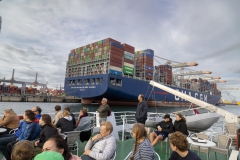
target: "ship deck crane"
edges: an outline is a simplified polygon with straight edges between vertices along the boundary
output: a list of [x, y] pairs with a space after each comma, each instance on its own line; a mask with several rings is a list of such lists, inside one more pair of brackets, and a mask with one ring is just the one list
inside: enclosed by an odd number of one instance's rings
[[179, 76], [191, 75], [195, 75], [206, 74], [210, 74], [213, 72], [209, 71], [191, 71], [189, 72], [188, 72], [176, 74], [174, 75]]
[[240, 117], [234, 114], [217, 107], [213, 105], [197, 99], [195, 98], [178, 91], [175, 90], [166, 86], [153, 81], [150, 81], [150, 84], [155, 87], [159, 88], [167, 92], [177, 96], [190, 102], [206, 109], [210, 111], [211, 112], [215, 112], [222, 116], [228, 124], [234, 122], [239, 124], [240, 122]]
[[185, 62], [183, 63], [173, 64], [169, 64], [173, 67], [171, 68], [176, 68], [187, 67], [196, 66], [199, 64], [195, 62]]
[[235, 88], [228, 87], [224, 88], [218, 88], [218, 90], [238, 90], [238, 88]]

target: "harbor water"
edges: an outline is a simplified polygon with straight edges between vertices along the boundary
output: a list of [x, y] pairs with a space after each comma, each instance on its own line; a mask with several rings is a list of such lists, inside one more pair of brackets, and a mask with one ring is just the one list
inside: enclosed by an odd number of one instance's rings
[[[79, 110], [83, 107], [84, 107], [88, 108], [90, 112], [94, 112], [98, 109], [99, 105], [100, 104], [83, 105], [79, 103], [47, 103], [27, 102], [0, 102], [0, 115], [2, 115], [4, 110], [5, 109], [10, 108], [14, 110], [17, 114], [23, 114], [25, 110], [33, 108], [34, 106], [38, 106], [42, 108], [42, 113], [53, 113], [55, 105], [59, 105], [63, 108], [62, 109], [67, 106], [69, 106], [71, 110], [71, 112], [79, 112]], [[149, 112], [168, 113], [175, 112], [179, 110], [183, 110], [188, 108], [187, 107], [183, 107], [179, 108], [175, 107], [149, 107]], [[221, 108], [225, 110], [240, 116], [240, 106], [232, 105], [228, 105], [224, 106], [220, 106], [219, 108]], [[110, 106], [112, 110], [113, 111], [117, 112], [122, 111], [134, 111], [136, 110], [136, 106]]]

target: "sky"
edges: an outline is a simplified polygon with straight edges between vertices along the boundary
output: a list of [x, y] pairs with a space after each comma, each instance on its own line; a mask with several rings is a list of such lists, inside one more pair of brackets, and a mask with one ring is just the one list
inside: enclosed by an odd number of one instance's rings
[[[156, 55], [163, 58], [178, 62], [197, 62], [199, 66], [188, 68], [195, 70], [203, 70], [212, 71], [211, 76], [219, 76], [228, 82], [223, 84], [218, 84], [221, 88], [226, 87], [233, 87], [240, 88], [240, 22], [239, 18], [240, 12], [239, 8], [240, 4], [240, 0], [215, 0], [211, 1], [205, 0], [200, 1], [184, 0], [153, 0], [149, 1], [143, 0], [123, 0], [119, 1], [101, 0], [72, 0], [68, 1], [60, 0], [56, 1], [52, 0], [31, 1], [29, 0], [2, 0], [0, 3], [0, 15], [2, 18], [2, 26], [0, 36], [0, 79], [4, 78], [11, 79], [12, 70], [15, 69], [15, 79], [33, 82], [38, 71], [38, 81], [42, 83], [48, 82], [48, 87], [56, 87], [63, 86], [64, 82], [66, 67], [66, 63], [70, 50], [90, 43], [110, 37], [123, 43], [127, 43], [135, 47], [135, 51], [150, 48], [154, 50]], [[222, 91], [222, 96], [226, 99], [232, 100], [234, 96], [240, 102], [240, 90], [237, 91]], [[156, 59], [162, 63], [166, 63], [162, 59]]]

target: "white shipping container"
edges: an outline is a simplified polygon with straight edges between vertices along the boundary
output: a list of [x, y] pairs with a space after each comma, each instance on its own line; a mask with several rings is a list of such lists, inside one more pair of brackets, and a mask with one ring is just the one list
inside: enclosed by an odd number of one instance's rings
[[121, 72], [122, 72], [122, 68], [117, 67], [113, 66], [109, 66], [109, 69], [114, 70]]
[[134, 65], [126, 62], [124, 62], [123, 65], [133, 68], [134, 68]]
[[84, 53], [81, 53], [81, 56], [84, 56]]
[[124, 51], [124, 55], [128, 55], [129, 56], [134, 57], [134, 54], [126, 51]]

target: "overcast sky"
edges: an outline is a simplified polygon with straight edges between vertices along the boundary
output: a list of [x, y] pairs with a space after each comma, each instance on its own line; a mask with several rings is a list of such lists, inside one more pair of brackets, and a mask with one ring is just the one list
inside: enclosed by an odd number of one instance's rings
[[[200, 64], [196, 67], [191, 67], [191, 69], [198, 70], [209, 70], [213, 72], [211, 76], [218, 76], [228, 81], [223, 85], [226, 87], [240, 87], [240, 21], [239, 17], [240, 13], [240, 0], [195, 1], [189, 0], [160, 0], [122, 0], [118, 1], [102, 0], [57, 0], [59, 1], [49, 0], [34, 1], [26, 0], [2, 0], [0, 3], [0, 15], [2, 18], [2, 27], [0, 35], [0, 80], [4, 77], [10, 80], [13, 67], [15, 70], [15, 79], [29, 81], [34, 81], [36, 72], [38, 72], [38, 81], [44, 83], [48, 82], [49, 87], [63, 86], [64, 82], [66, 63], [70, 50], [96, 41], [110, 37], [115, 39], [123, 43], [125, 42], [135, 47], [135, 50], [142, 50], [148, 48], [155, 50], [155, 55], [178, 62], [196, 62]], [[240, 102], [240, 90], [236, 91], [227, 91], [232, 95], [236, 97]], [[226, 93], [223, 91], [223, 97], [230, 100]], [[162, 63], [165, 61], [158, 60]]]

